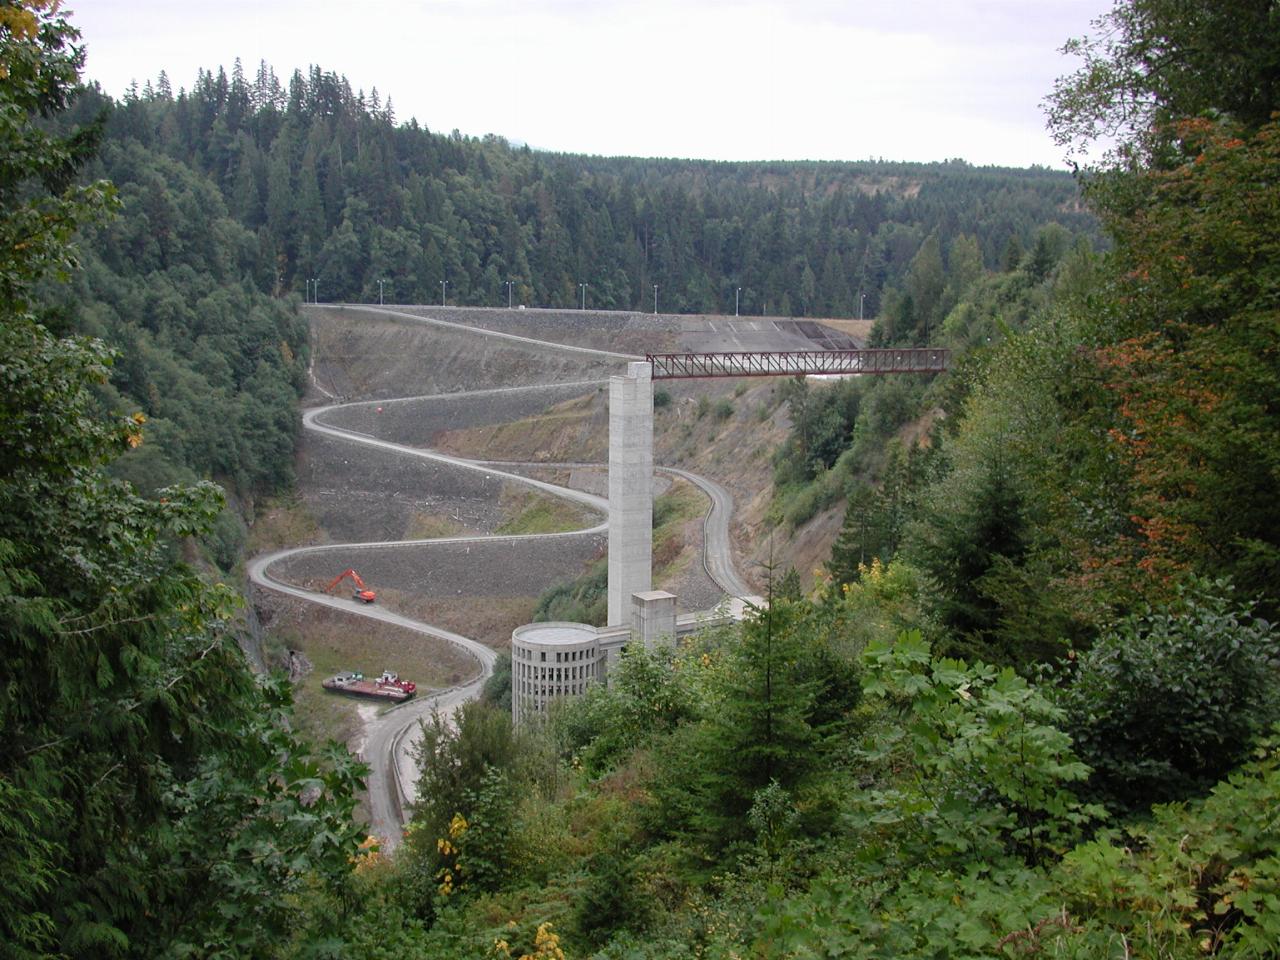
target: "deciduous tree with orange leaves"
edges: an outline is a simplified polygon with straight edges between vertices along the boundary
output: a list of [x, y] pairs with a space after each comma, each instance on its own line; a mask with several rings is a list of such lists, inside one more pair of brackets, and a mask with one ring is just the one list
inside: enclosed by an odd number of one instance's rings
[[1079, 143], [1106, 131], [1121, 134], [1120, 146], [1085, 177], [1089, 197], [1115, 242], [1108, 286], [1089, 325], [1098, 368], [1116, 407], [1108, 440], [1132, 471], [1131, 536], [1098, 551], [1095, 563], [1125, 557], [1149, 576], [1156, 591], [1186, 569], [1230, 578], [1249, 595], [1264, 595], [1268, 614], [1280, 608], [1280, 334], [1280, 60], [1280, 7], [1269, 0], [1242, 0], [1191, 6], [1171, 0], [1125, 0], [1099, 22], [1101, 40], [1073, 42], [1068, 49], [1085, 57], [1084, 68], [1060, 82], [1051, 99], [1051, 122], [1060, 141]]

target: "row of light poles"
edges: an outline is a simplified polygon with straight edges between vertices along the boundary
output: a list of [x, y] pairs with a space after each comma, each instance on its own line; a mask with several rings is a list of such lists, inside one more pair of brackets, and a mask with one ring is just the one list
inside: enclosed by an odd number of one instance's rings
[[[319, 282], [318, 278], [305, 278], [305, 286], [304, 301], [312, 303], [319, 303], [318, 292], [318, 286]], [[383, 305], [384, 301], [384, 288], [385, 280], [380, 279], [376, 281], [378, 285], [378, 301], [379, 305]]]
[[[309, 302], [318, 303], [318, 278], [307, 278], [305, 299]], [[516, 280], [505, 280], [508, 297], [508, 310], [513, 307], [513, 288]], [[440, 282], [441, 288], [441, 306], [447, 306], [447, 288], [450, 282], [443, 278]], [[734, 313], [735, 317], [740, 316], [740, 295], [743, 288], [736, 285], [735, 294]], [[589, 284], [581, 281], [578, 285], [581, 294], [580, 309], [585, 310], [586, 292]], [[384, 304], [384, 284], [388, 281], [377, 279], [378, 288], [379, 306]], [[658, 314], [658, 284], [653, 284], [653, 315]], [[863, 320], [863, 313], [866, 295], [859, 293], [859, 320]]]
[[[513, 299], [513, 289], [514, 285], [517, 281], [513, 279], [504, 282], [507, 289], [508, 299], [508, 309], [512, 309]], [[441, 306], [447, 305], [447, 288], [450, 282], [445, 278], [440, 281], [442, 292]]]

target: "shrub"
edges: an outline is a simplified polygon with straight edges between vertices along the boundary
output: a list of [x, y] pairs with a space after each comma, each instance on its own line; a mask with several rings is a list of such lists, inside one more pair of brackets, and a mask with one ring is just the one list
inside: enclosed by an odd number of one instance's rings
[[648, 904], [638, 893], [635, 864], [620, 853], [610, 851], [596, 854], [588, 863], [587, 879], [577, 898], [575, 905], [575, 924], [580, 934], [594, 946], [602, 946], [617, 930], [642, 926], [647, 913]]
[[602, 626], [607, 615], [607, 563], [601, 562], [594, 565], [591, 570], [576, 580], [551, 587], [539, 597], [533, 619], [538, 622], [553, 621], [570, 621]]
[[1187, 584], [1168, 608], [1145, 610], [1122, 621], [1080, 658], [1074, 677], [1061, 696], [1080, 757], [1095, 769], [1089, 785], [1120, 806], [1137, 809], [1203, 792], [1244, 759], [1259, 734], [1277, 717], [1277, 634], [1271, 625], [1252, 616], [1252, 605], [1236, 602], [1226, 581], [1194, 580]]
[[820, 484], [814, 483], [799, 488], [793, 495], [787, 497], [786, 504], [783, 511], [783, 515], [787, 525], [793, 529], [797, 529], [813, 517], [820, 510], [821, 492]]
[[1275, 812], [1280, 801], [1280, 747], [1273, 731], [1257, 752], [1257, 756], [1215, 787], [1205, 800], [1158, 806], [1149, 819], [1076, 848], [1062, 861], [1055, 878], [1071, 916], [1084, 921], [1080, 946], [1094, 945], [1094, 951], [1051, 955], [1100, 956], [1120, 931], [1129, 937], [1130, 956], [1167, 956], [1272, 957], [1280, 940], [1280, 910], [1276, 909], [1274, 892], [1280, 884], [1280, 833], [1275, 830]]
[[797, 529], [821, 511], [828, 508], [838, 500], [843, 492], [839, 477], [832, 471], [823, 470], [809, 483], [788, 488], [780, 494], [782, 519], [793, 529]]
[[483, 686], [481, 697], [482, 701], [498, 708], [510, 707], [512, 691], [512, 663], [510, 651], [503, 651], [498, 654], [492, 673]]
[[671, 650], [647, 651], [639, 646], [628, 646], [618, 664], [610, 672], [609, 685], [592, 685], [585, 696], [564, 705], [555, 719], [559, 741], [568, 752], [575, 756], [589, 774], [601, 775], [632, 750], [659, 734], [671, 730], [691, 715], [693, 698], [689, 688], [688, 669], [683, 674], [673, 665]]
[[1059, 726], [1064, 714], [1040, 689], [1010, 669], [935, 657], [917, 629], [900, 634], [893, 644], [873, 640], [864, 651], [865, 694], [902, 715], [900, 722], [869, 737], [861, 755], [867, 765], [888, 762], [903, 774], [892, 788], [870, 790], [855, 799], [865, 823], [898, 824], [904, 851], [940, 867], [947, 860], [960, 869], [972, 861], [993, 861], [1013, 855], [1032, 865], [1045, 861], [1075, 841], [1085, 826], [1105, 813], [1100, 807], [1079, 804], [1069, 787], [1088, 776], [1088, 769], [1073, 753], [1070, 738]]

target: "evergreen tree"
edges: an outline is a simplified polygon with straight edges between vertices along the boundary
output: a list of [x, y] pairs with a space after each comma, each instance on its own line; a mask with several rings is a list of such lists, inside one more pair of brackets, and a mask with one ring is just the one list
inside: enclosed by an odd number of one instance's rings
[[0, 764], [0, 856], [6, 880], [0, 893], [0, 934], [8, 956], [133, 957], [184, 954], [260, 955], [292, 935], [303, 889], [336, 892], [346, 878], [357, 832], [350, 818], [358, 769], [343, 750], [320, 762], [283, 727], [280, 696], [260, 690], [243, 661], [232, 628], [232, 595], [174, 560], [174, 542], [209, 529], [220, 497], [212, 484], [166, 489], [158, 500], [143, 500], [104, 469], [114, 457], [143, 443], [143, 414], [103, 416], [96, 391], [107, 381], [113, 356], [100, 341], [55, 337], [32, 316], [35, 289], [72, 266], [71, 232], [110, 205], [107, 184], [71, 185], [93, 142], [92, 128], [60, 137], [49, 128], [75, 87], [83, 53], [56, 3], [34, 0], [0, 7], [0, 171], [0, 436], [0, 657], [6, 682], [0, 698], [0, 732], [7, 746]]
[[1127, 0], [1101, 22], [1114, 33], [1103, 41], [1078, 41], [1087, 66], [1060, 83], [1051, 99], [1054, 128], [1061, 142], [1079, 142], [1118, 125], [1124, 133], [1113, 161], [1093, 173], [1088, 194], [1117, 243], [1109, 268], [1110, 296], [1082, 322], [1099, 345], [1096, 374], [1108, 385], [1109, 402], [1098, 406], [1114, 415], [1111, 452], [1131, 473], [1134, 494], [1126, 512], [1134, 528], [1090, 556], [1088, 561], [1113, 570], [1135, 570], [1147, 597], [1160, 598], [1188, 569], [1213, 578], [1226, 574], [1251, 594], [1265, 595], [1264, 614], [1280, 609], [1274, 586], [1280, 571], [1280, 519], [1277, 515], [1276, 437], [1280, 429], [1272, 402], [1279, 382], [1274, 290], [1280, 270], [1275, 244], [1280, 215], [1273, 191], [1261, 188], [1280, 166], [1280, 78], [1276, 7], [1261, 0], [1240, 0], [1195, 10], [1166, 0]]
[[698, 737], [703, 807], [697, 819], [708, 841], [719, 847], [746, 836], [746, 815], [757, 792], [775, 781], [785, 789], [796, 789], [820, 761], [824, 732], [812, 724], [822, 685], [802, 668], [815, 640], [803, 627], [803, 604], [774, 598], [768, 607], [743, 624], [741, 640], [732, 648], [717, 709], [705, 720]]
[[869, 564], [884, 553], [884, 536], [880, 497], [877, 491], [865, 482], [852, 485], [847, 497], [845, 514], [840, 531], [834, 544], [828, 571], [838, 583], [855, 583], [860, 577], [860, 568]]
[[897, 331], [898, 338], [907, 338], [916, 343], [930, 343], [930, 332], [936, 333], [941, 321], [940, 314], [945, 283], [945, 277], [939, 238], [935, 229], [925, 240], [911, 262], [907, 278], [908, 299], [913, 308], [908, 312], [904, 304], [904, 315]]

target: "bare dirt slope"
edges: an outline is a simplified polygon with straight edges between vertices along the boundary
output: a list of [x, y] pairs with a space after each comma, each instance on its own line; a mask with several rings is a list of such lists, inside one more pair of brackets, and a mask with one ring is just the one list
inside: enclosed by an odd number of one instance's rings
[[[480, 459], [544, 462], [600, 462], [607, 457], [607, 376], [622, 371], [626, 359], [563, 353], [538, 346], [356, 309], [312, 308], [314, 378], [327, 396], [370, 402], [327, 414], [330, 423], [374, 436]], [[555, 582], [571, 579], [604, 551], [603, 535], [566, 537], [550, 546], [518, 541], [339, 551], [296, 559], [280, 571], [291, 582], [318, 588], [340, 570], [355, 565], [384, 602], [500, 647], [508, 642], [511, 629], [528, 619], [536, 596]], [[513, 517], [511, 482], [487, 482], [445, 465], [416, 461], [307, 434], [299, 453], [299, 486], [312, 542], [398, 540], [422, 535], [492, 533]], [[664, 381], [657, 386], [672, 399], [656, 412], [655, 451], [659, 462], [699, 472], [726, 486], [735, 497], [734, 538], [739, 569], [760, 585], [762, 559], [807, 570], [826, 556], [831, 535], [819, 518], [814, 535], [767, 542], [772, 455], [789, 427], [773, 380]], [[622, 353], [751, 349], [829, 349], [857, 345], [848, 335], [820, 323], [773, 318], [692, 317], [582, 311], [518, 311], [397, 306], [396, 311], [542, 340]], [[676, 560], [673, 574], [693, 596], [702, 593], [691, 562]], [[295, 636], [306, 636], [309, 613], [300, 609], [283, 614]], [[701, 536], [697, 520], [686, 523], [691, 542]], [[591, 472], [577, 471], [576, 481], [590, 483]], [[490, 392], [471, 396], [439, 396], [477, 390]]]
[[379, 399], [598, 378], [623, 370], [626, 360], [574, 355], [509, 340], [490, 341], [469, 333], [356, 310], [310, 308], [307, 312], [312, 328], [313, 373], [321, 387], [344, 400]]
[[[579, 401], [585, 396], [606, 395], [607, 378], [594, 379], [544, 386], [498, 388], [477, 393], [457, 394], [438, 394], [428, 397], [373, 401], [357, 406], [348, 406], [325, 415], [325, 422], [331, 425], [412, 446], [438, 448], [444, 433], [492, 426], [497, 433], [510, 424], [544, 418], [556, 419], [565, 415], [565, 406]], [[495, 456], [505, 452], [497, 448]]]
[[[773, 456], [788, 434], [790, 422], [776, 395], [776, 380], [663, 381], [658, 387], [671, 395], [670, 403], [655, 412], [655, 460], [660, 465], [676, 466], [713, 479], [729, 489], [736, 501], [731, 527], [737, 567], [760, 592], [764, 590], [765, 566], [771, 563], [781, 572], [794, 565], [805, 582], [827, 559], [843, 518], [842, 506], [820, 514], [796, 532], [775, 529], [770, 520]], [[552, 412], [507, 425], [446, 431], [437, 437], [438, 447], [461, 456], [482, 458], [506, 455], [522, 459], [554, 461], [603, 461], [607, 459], [607, 395], [593, 393], [561, 405]], [[673, 583], [660, 586], [680, 595], [696, 585]]]
[[[824, 512], [795, 534], [773, 534], [767, 517], [771, 498], [772, 457], [791, 425], [776, 397], [777, 380], [661, 381], [656, 387], [670, 395], [671, 403], [656, 410], [655, 451], [658, 462], [698, 472], [728, 487], [736, 499], [733, 531], [738, 567], [761, 588], [765, 564], [772, 562], [781, 569], [794, 565], [805, 578], [827, 559], [843, 513], [839, 510]], [[474, 326], [576, 345], [637, 352], [849, 349], [863, 345], [859, 334], [871, 322], [790, 320], [781, 318], [652, 315], [582, 311], [522, 311], [422, 308], [415, 312]], [[482, 425], [461, 420], [431, 438], [432, 446], [465, 457], [553, 461], [602, 461], [607, 458], [607, 393], [602, 386], [516, 420]]]

